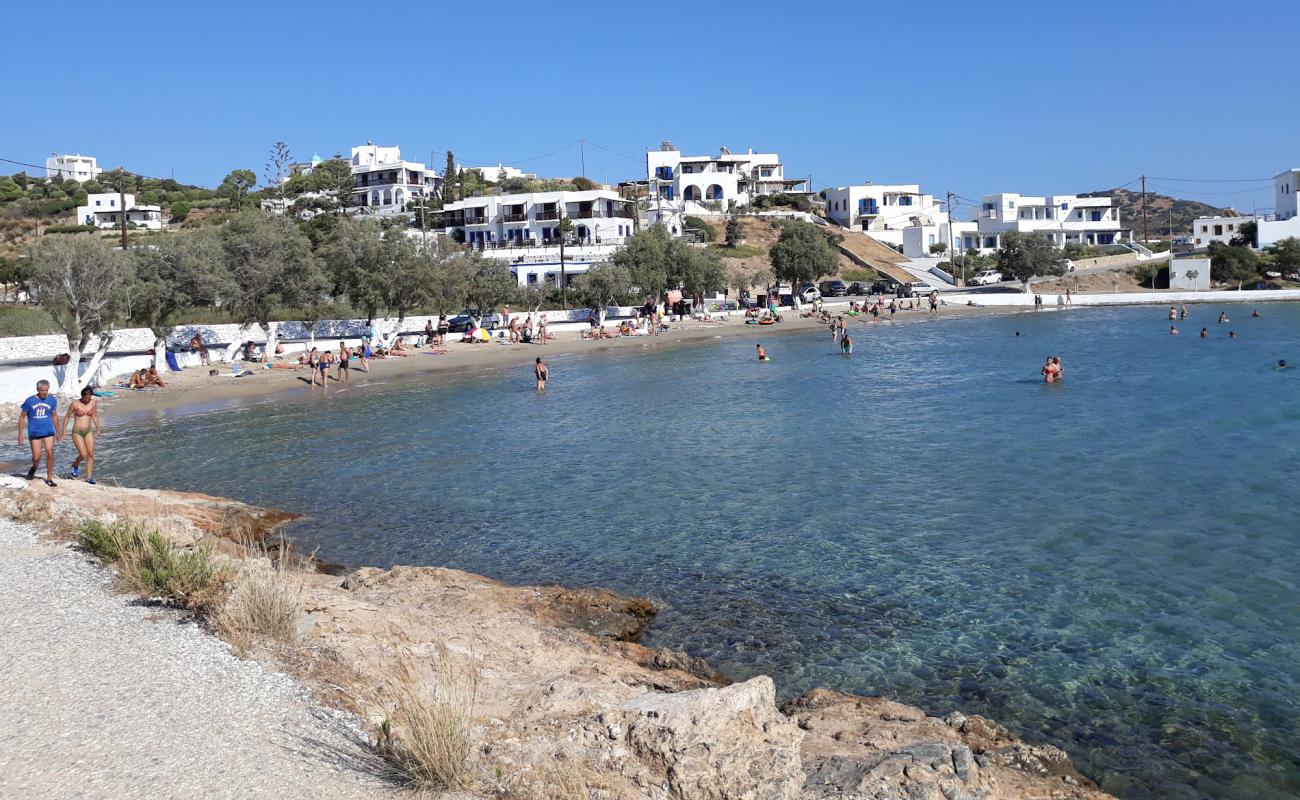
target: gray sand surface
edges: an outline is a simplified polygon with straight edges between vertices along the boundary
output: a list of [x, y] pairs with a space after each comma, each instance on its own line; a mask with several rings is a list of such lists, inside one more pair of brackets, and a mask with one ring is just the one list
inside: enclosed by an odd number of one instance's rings
[[59, 800], [66, 798], [313, 798], [376, 798], [396, 796], [395, 790], [363, 766], [366, 755], [354, 718], [321, 708], [299, 682], [232, 655], [221, 641], [203, 632], [179, 613], [137, 603], [111, 590], [109, 573], [66, 545], [38, 540], [32, 527], [0, 518], [0, 754], [0, 798]]

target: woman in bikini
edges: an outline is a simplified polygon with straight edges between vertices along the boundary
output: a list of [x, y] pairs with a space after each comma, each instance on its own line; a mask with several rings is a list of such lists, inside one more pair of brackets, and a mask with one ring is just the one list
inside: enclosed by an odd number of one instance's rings
[[85, 462], [87, 483], [94, 485], [95, 442], [100, 432], [100, 419], [98, 414], [97, 401], [90, 386], [82, 389], [79, 399], [71, 403], [65, 417], [63, 430], [70, 435], [78, 453], [72, 464], [71, 475], [78, 478], [80, 465]]

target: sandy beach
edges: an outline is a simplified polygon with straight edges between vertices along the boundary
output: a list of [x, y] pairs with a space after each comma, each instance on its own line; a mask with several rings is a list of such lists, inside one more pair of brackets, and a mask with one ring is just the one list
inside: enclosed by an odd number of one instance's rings
[[[750, 337], [757, 341], [825, 328], [823, 323], [787, 310], [781, 323], [769, 326], [746, 325], [742, 316], [734, 313], [729, 321], [669, 323], [669, 330], [658, 336], [623, 336], [595, 341], [579, 339], [577, 333], [561, 332], [545, 345], [506, 343], [503, 339], [481, 344], [461, 343], [453, 334], [444, 348], [419, 348], [407, 356], [371, 360], [369, 373], [360, 370], [355, 359], [351, 370], [352, 386], [375, 380], [409, 380], [432, 374], [468, 374], [511, 368], [527, 371], [534, 358], [625, 349], [656, 350], [723, 338]], [[111, 423], [183, 408], [198, 410], [226, 407], [281, 392], [327, 392], [340, 385], [334, 380], [335, 368], [330, 370], [329, 390], [309, 387], [310, 372], [306, 366], [266, 368], [253, 364], [252, 375], [233, 379], [229, 363], [215, 363], [210, 367], [196, 367], [165, 374], [166, 388], [134, 391], [114, 388], [115, 397], [101, 399], [102, 412]], [[986, 308], [951, 305], [934, 314], [923, 311], [899, 311], [894, 324], [909, 324], [976, 315], [1026, 313], [1024, 309]], [[834, 315], [847, 310], [847, 304], [826, 304]], [[322, 339], [317, 346], [328, 347], [335, 343]], [[430, 350], [446, 350], [435, 355]], [[881, 325], [890, 324], [882, 317]]]

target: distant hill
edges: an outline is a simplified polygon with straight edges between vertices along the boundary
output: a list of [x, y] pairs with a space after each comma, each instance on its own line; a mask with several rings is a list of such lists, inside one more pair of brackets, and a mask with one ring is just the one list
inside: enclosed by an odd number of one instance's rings
[[[1172, 221], [1174, 236], [1190, 233], [1193, 220], [1199, 217], [1222, 215], [1228, 211], [1198, 201], [1179, 199], [1152, 192], [1146, 192], [1148, 231], [1152, 238], [1168, 238], [1170, 234], [1170, 212], [1172, 208]], [[1092, 197], [1110, 197], [1119, 209], [1122, 226], [1133, 230], [1139, 239], [1142, 231], [1142, 194], [1128, 189], [1112, 189], [1087, 193], [1081, 196]]]

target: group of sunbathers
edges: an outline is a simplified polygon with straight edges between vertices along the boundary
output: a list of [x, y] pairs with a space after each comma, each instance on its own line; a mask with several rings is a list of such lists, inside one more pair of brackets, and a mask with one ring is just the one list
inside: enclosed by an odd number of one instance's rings
[[165, 384], [157, 370], [153, 365], [133, 372], [128, 380], [127, 388], [132, 389], [164, 388]]

